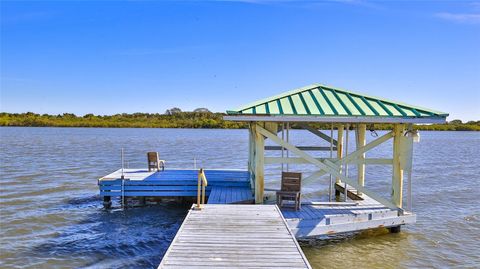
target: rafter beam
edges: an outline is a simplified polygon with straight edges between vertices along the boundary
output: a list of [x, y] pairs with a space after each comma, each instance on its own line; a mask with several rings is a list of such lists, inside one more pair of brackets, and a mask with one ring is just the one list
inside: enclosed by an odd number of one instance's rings
[[332, 138], [328, 135], [308, 125], [308, 124], [301, 123], [299, 124], [303, 129], [307, 130], [312, 133], [321, 138], [329, 143], [330, 143], [332, 139], [333, 142], [333, 145], [337, 146], [337, 140], [336, 140]]
[[[326, 147], [310, 146], [295, 146], [298, 148], [302, 150], [309, 151], [330, 151], [330, 147]], [[265, 146], [265, 150], [282, 150], [282, 147], [280, 146]], [[336, 148], [333, 149], [336, 150]]]
[[[304, 158], [294, 157], [265, 157], [265, 164], [279, 164], [283, 163], [296, 164], [308, 164], [309, 162], [303, 159]], [[376, 165], [392, 165], [393, 163], [393, 159], [389, 158], [367, 158], [363, 160], [359, 159], [352, 160], [349, 164], [355, 164]], [[325, 161], [323, 160], [327, 159], [335, 163], [340, 159], [334, 158], [315, 158], [320, 161]]]

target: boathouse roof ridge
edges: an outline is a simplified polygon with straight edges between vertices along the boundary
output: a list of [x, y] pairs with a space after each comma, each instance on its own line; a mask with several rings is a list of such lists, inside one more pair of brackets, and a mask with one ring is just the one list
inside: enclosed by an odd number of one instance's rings
[[288, 121], [293, 122], [297, 121], [304, 122], [354, 122], [415, 123], [444, 123], [449, 114], [447, 113], [377, 97], [354, 92], [321, 84], [313, 84], [307, 86], [292, 90], [242, 106], [234, 110], [228, 110], [225, 120], [242, 121]]

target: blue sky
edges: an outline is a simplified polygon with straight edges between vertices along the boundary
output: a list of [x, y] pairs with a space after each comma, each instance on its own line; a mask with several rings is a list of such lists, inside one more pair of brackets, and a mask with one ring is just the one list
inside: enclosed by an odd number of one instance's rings
[[422, 106], [451, 113], [449, 119], [480, 120], [480, 2], [464, 1], [306, 1], [246, 1], [51, 1], [1, 1], [1, 77], [0, 110], [5, 112], [74, 113], [81, 115], [88, 113], [105, 114], [140, 112], [163, 113], [166, 109], [177, 106], [186, 111], [205, 106], [214, 111], [223, 111], [288, 90], [314, 83], [320, 83]]

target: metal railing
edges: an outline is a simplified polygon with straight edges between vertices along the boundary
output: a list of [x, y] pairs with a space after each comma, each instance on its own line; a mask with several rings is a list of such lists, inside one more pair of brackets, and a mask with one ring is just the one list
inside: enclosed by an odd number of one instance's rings
[[195, 208], [198, 210], [200, 210], [202, 209], [204, 204], [205, 204], [205, 189], [208, 184], [208, 182], [204, 172], [203, 168], [201, 168], [198, 173], [198, 179], [197, 198], [197, 204]]

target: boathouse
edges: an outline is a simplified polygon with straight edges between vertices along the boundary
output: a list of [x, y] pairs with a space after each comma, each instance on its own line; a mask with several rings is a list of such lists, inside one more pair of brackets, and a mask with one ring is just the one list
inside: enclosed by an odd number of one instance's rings
[[[411, 211], [412, 200], [411, 189], [413, 142], [419, 141], [419, 135], [412, 124], [445, 123], [448, 114], [429, 109], [318, 84], [314, 84], [251, 103], [227, 112], [224, 120], [249, 122], [249, 150], [248, 169], [256, 204], [268, 203], [265, 194], [265, 165], [280, 164], [282, 171], [288, 170], [289, 165], [298, 164], [309, 164], [317, 170], [303, 177], [302, 186], [313, 182], [319, 187], [322, 183], [314, 182], [325, 175], [330, 175], [328, 202], [304, 202], [299, 211], [283, 210], [284, 216], [297, 237], [304, 237], [382, 227], [391, 227], [391, 231], [399, 231], [401, 225], [415, 221], [415, 216]], [[390, 186], [390, 194], [382, 195], [365, 187], [365, 170], [371, 165], [382, 165], [391, 167], [391, 178], [385, 178], [384, 182]], [[316, 145], [294, 145], [291, 141], [291, 131], [292, 127], [310, 132], [320, 140]], [[390, 156], [386, 158], [372, 158], [366, 157], [379, 146], [393, 139]], [[375, 126], [379, 124], [392, 127], [389, 131], [366, 144], [366, 133], [368, 129], [375, 135]], [[354, 132], [355, 148], [348, 148], [350, 132]], [[350, 166], [356, 166], [356, 175], [349, 174]], [[271, 151], [281, 151], [272, 157], [265, 153]], [[320, 124], [329, 131], [322, 131], [315, 127]], [[337, 200], [331, 202], [333, 191]], [[265, 146], [265, 140], [275, 145]], [[318, 156], [318, 152], [324, 152], [323, 156]], [[408, 194], [404, 198], [404, 188]], [[407, 186], [403, 186], [406, 178]]]
[[[124, 207], [127, 197], [141, 200], [142, 205], [150, 197], [197, 201], [198, 207], [204, 201], [207, 207], [222, 205], [234, 207], [238, 204], [275, 204], [275, 193], [281, 189], [265, 188], [266, 167], [270, 165], [280, 167], [283, 174], [300, 175], [299, 188], [294, 210], [280, 206], [280, 211], [291, 232], [296, 238], [300, 238], [363, 230], [380, 227], [387, 227], [393, 232], [398, 232], [401, 225], [415, 222], [416, 217], [412, 210], [412, 163], [413, 143], [419, 140], [419, 134], [412, 124], [444, 123], [448, 114], [437, 111], [318, 84], [314, 84], [255, 102], [227, 112], [225, 120], [247, 122], [249, 135], [248, 163], [242, 171], [216, 167], [203, 167], [201, 180], [197, 169], [177, 169], [166, 166], [165, 170], [127, 169], [123, 168], [98, 180], [99, 190], [107, 208], [111, 206], [111, 197], [120, 197]], [[379, 165], [384, 166], [392, 173], [381, 181], [387, 191], [380, 193], [367, 186], [366, 169], [370, 169], [369, 174], [376, 174]], [[314, 146], [293, 139], [298, 129], [312, 134], [315, 139]], [[305, 189], [329, 189], [318, 199], [307, 199]], [[268, 175], [267, 182], [282, 182], [282, 176]], [[377, 135], [376, 129], [380, 124], [392, 128]], [[375, 153], [382, 144], [383, 157]], [[390, 146], [385, 158], [385, 143]], [[367, 131], [374, 136], [367, 141]]]

